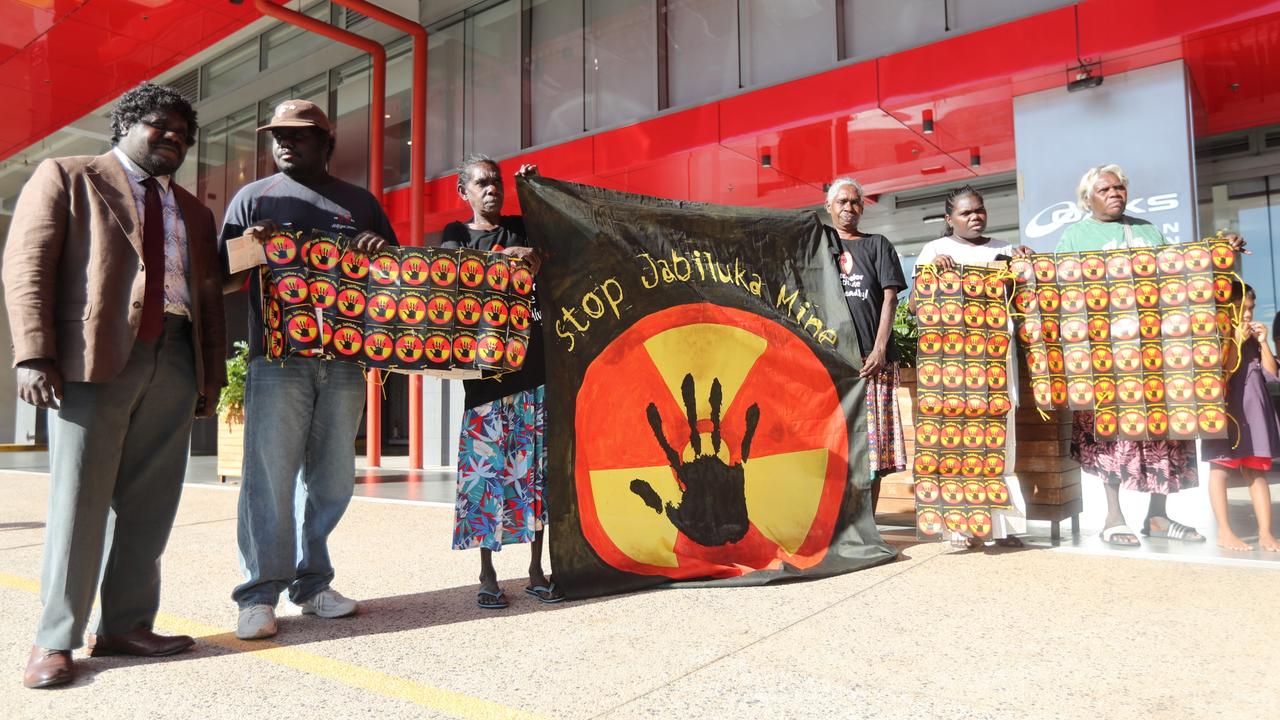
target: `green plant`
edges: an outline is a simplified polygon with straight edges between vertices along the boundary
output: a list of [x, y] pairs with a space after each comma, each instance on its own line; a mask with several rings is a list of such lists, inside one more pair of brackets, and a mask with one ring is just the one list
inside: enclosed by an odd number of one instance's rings
[[217, 410], [219, 417], [225, 416], [229, 422], [243, 422], [244, 399], [248, 362], [248, 346], [246, 341], [234, 342], [235, 354], [227, 360], [226, 368], [227, 372], [227, 385], [222, 389], [219, 400]]
[[895, 313], [891, 341], [899, 354], [899, 363], [901, 367], [915, 367], [919, 329], [914, 313], [910, 310], [906, 301], [902, 300], [898, 305]]

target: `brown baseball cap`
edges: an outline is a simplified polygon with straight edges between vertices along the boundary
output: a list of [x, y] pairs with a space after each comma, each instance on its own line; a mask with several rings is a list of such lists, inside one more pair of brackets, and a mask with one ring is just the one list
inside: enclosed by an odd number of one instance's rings
[[278, 128], [299, 127], [314, 127], [320, 129], [332, 136], [332, 127], [325, 113], [316, 104], [309, 101], [298, 99], [288, 99], [276, 106], [271, 122], [256, 129], [262, 131]]

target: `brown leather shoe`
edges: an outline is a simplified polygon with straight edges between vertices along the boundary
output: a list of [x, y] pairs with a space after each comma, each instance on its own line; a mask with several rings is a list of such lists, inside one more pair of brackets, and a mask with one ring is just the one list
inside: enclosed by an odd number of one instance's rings
[[69, 683], [74, 679], [74, 668], [70, 650], [55, 650], [33, 646], [30, 653], [23, 677], [23, 684], [28, 688], [44, 688]]
[[154, 656], [166, 656], [181, 652], [193, 646], [195, 642], [193, 638], [185, 635], [167, 636], [159, 635], [146, 628], [140, 628], [127, 633], [112, 635], [91, 635], [89, 642], [89, 656], [96, 657], [115, 655]]

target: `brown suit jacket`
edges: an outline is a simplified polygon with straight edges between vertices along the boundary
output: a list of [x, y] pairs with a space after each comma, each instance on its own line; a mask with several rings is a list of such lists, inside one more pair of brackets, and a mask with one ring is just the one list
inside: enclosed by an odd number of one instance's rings
[[[141, 323], [146, 273], [164, 271], [163, 267], [143, 269], [142, 227], [125, 170], [111, 152], [102, 155], [54, 158], [43, 161], [21, 192], [15, 208], [4, 253], [2, 277], [14, 348], [14, 364], [37, 358], [52, 358], [65, 381], [104, 382], [121, 373], [130, 355]], [[225, 382], [226, 336], [215, 225], [212, 212], [177, 184], [171, 184], [186, 232], [189, 247], [187, 269], [191, 304], [197, 389], [212, 401]]]

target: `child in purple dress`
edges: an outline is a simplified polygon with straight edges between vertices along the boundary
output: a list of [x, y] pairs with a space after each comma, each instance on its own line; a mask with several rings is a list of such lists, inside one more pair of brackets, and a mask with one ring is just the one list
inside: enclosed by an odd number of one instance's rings
[[1237, 283], [1233, 289], [1236, 297], [1244, 297], [1241, 322], [1236, 331], [1236, 343], [1230, 345], [1226, 354], [1226, 366], [1230, 375], [1227, 384], [1226, 411], [1237, 421], [1230, 425], [1228, 438], [1203, 440], [1203, 451], [1211, 466], [1209, 493], [1218, 528], [1218, 545], [1226, 550], [1249, 551], [1254, 548], [1232, 532], [1228, 519], [1227, 483], [1231, 470], [1238, 469], [1248, 483], [1259, 530], [1259, 546], [1263, 551], [1280, 552], [1280, 544], [1271, 532], [1271, 502], [1266, 473], [1271, 469], [1273, 457], [1280, 453], [1280, 426], [1266, 384], [1266, 375], [1277, 375], [1277, 361], [1268, 343], [1266, 326], [1253, 320], [1255, 293], [1251, 287]]

